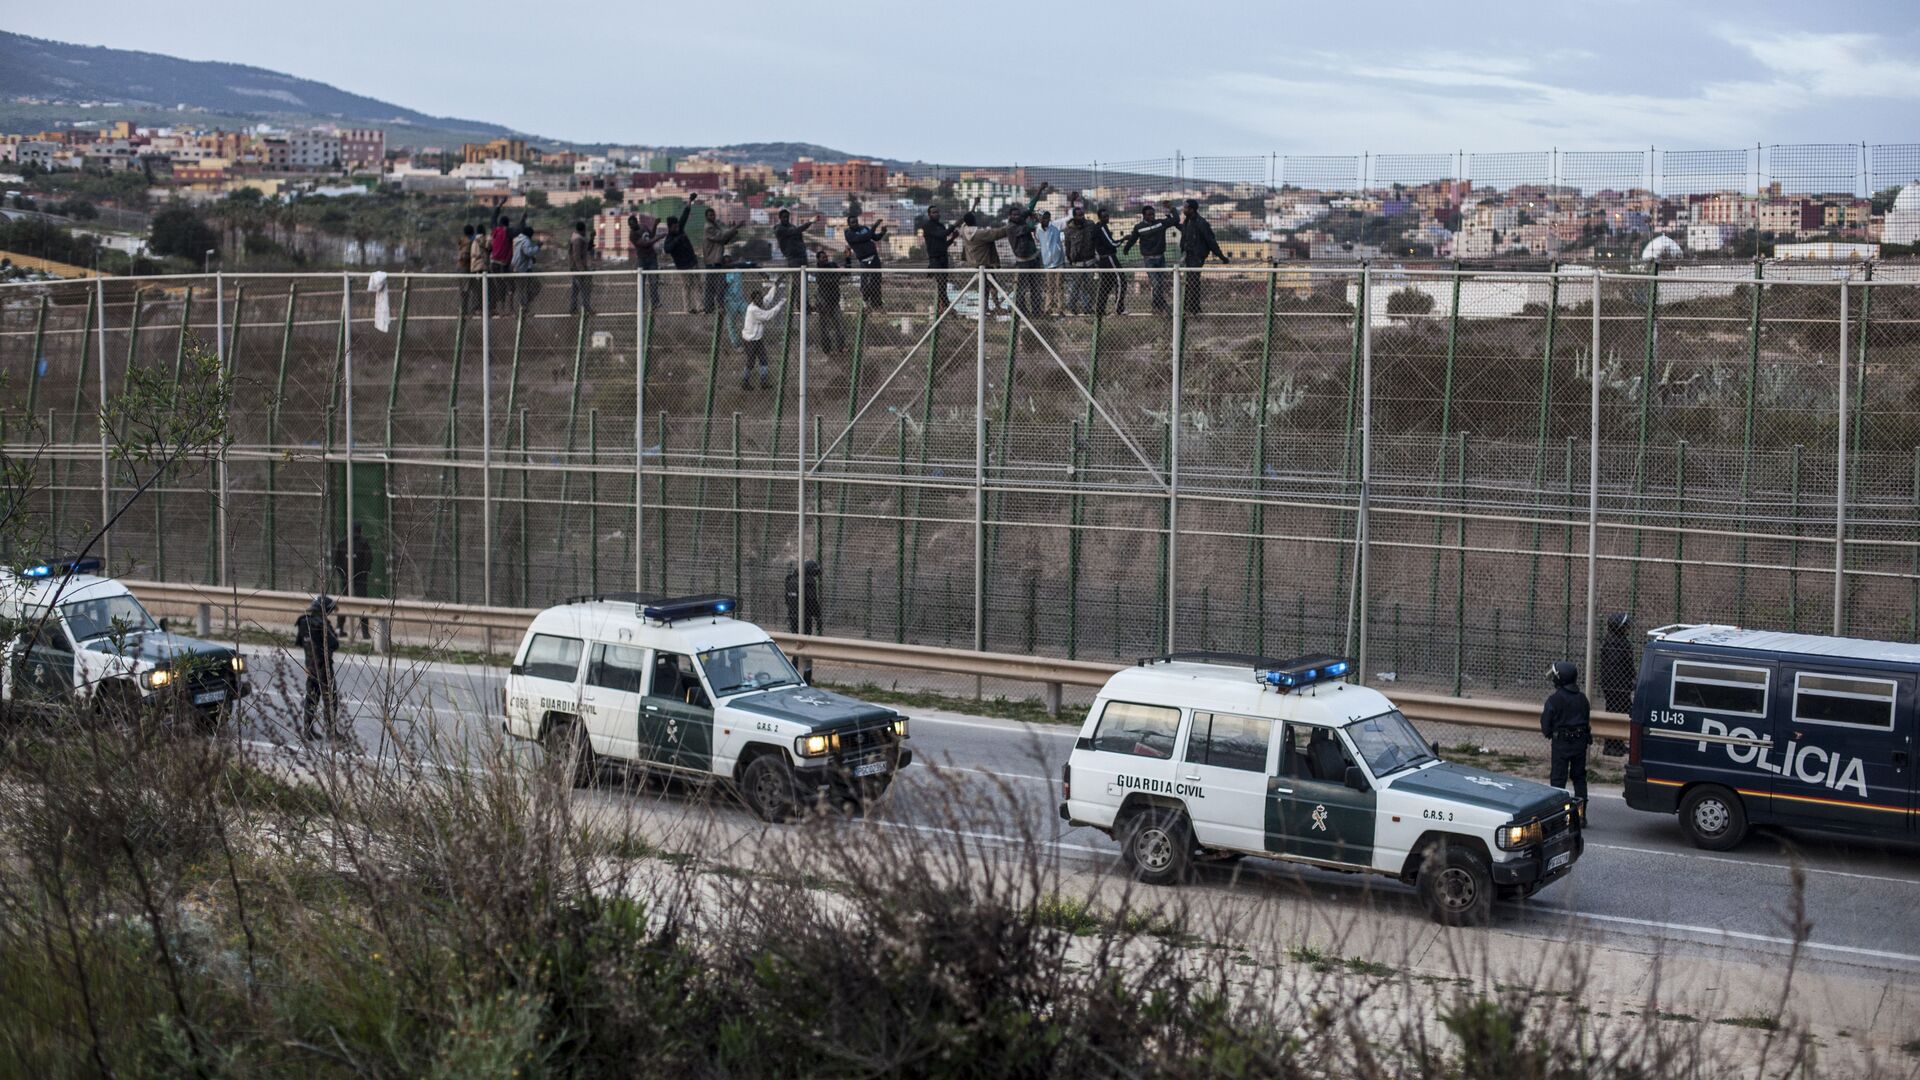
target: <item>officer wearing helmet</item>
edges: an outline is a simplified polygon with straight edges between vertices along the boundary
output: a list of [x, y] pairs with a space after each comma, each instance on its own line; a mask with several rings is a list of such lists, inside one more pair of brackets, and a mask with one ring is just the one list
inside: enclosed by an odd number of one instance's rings
[[[303, 649], [307, 678], [302, 705], [303, 737], [310, 739], [334, 736], [336, 729], [337, 697], [334, 674], [333, 658], [339, 646], [339, 637], [330, 619], [337, 609], [337, 602], [325, 593], [314, 597], [306, 613], [296, 620], [295, 644]], [[324, 728], [316, 728], [316, 713], [324, 710]]]
[[1556, 660], [1547, 672], [1554, 689], [1545, 702], [1541, 718], [1541, 732], [1551, 743], [1551, 785], [1564, 788], [1570, 781], [1575, 799], [1581, 804], [1583, 817], [1587, 793], [1587, 752], [1591, 741], [1590, 708], [1588, 700], [1578, 685], [1578, 669], [1572, 662]]

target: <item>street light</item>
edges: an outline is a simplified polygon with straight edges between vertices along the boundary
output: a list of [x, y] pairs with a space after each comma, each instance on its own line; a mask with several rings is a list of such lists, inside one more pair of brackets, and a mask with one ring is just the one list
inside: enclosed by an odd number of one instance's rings
[[211, 248], [205, 250], [203, 261], [203, 273], [210, 273], [210, 264], [211, 258], [217, 254], [217, 249]]

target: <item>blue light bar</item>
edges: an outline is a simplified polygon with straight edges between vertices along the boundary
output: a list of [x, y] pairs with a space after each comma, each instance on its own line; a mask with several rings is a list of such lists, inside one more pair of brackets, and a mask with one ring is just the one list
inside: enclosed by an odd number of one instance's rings
[[1295, 659], [1272, 669], [1261, 671], [1258, 676], [1260, 681], [1281, 690], [1296, 689], [1321, 682], [1341, 680], [1349, 674], [1352, 665], [1347, 660], [1327, 655], [1314, 655]]
[[101, 560], [95, 557], [81, 557], [64, 560], [44, 560], [39, 564], [23, 568], [19, 573], [20, 577], [35, 578], [49, 578], [57, 571], [64, 575], [84, 573], [101, 569]]
[[713, 595], [666, 600], [652, 604], [641, 605], [640, 612], [645, 619], [666, 623], [695, 618], [728, 616], [736, 612], [740, 601], [734, 597]]

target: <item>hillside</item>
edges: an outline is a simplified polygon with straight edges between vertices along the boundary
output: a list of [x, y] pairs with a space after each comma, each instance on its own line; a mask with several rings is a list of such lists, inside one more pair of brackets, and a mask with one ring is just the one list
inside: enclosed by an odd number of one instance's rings
[[[190, 60], [154, 53], [63, 43], [0, 30], [0, 132], [40, 130], [63, 122], [125, 119], [148, 125], [187, 123], [232, 129], [263, 122], [292, 125], [325, 122], [387, 129], [389, 147], [443, 145], [522, 134], [500, 124], [461, 118], [436, 116], [322, 83], [248, 65]], [[837, 161], [854, 155], [808, 142], [764, 142], [717, 146], [684, 146], [660, 148], [675, 157], [700, 152], [738, 163], [763, 163], [785, 168], [798, 156]], [[540, 146], [598, 150], [608, 144], [576, 144], [526, 135]], [[928, 166], [875, 157], [896, 169]]]
[[[475, 138], [491, 138], [513, 133], [505, 126], [474, 120], [435, 116], [322, 83], [248, 65], [188, 60], [154, 53], [61, 43], [0, 31], [0, 122], [43, 124], [48, 120], [155, 115], [160, 110], [177, 121], [181, 105], [203, 122], [296, 122], [324, 120], [391, 129], [414, 128]], [[113, 112], [80, 108], [81, 103], [119, 103]], [[38, 98], [42, 104], [18, 103], [20, 97]], [[396, 135], [390, 141], [410, 141]]]

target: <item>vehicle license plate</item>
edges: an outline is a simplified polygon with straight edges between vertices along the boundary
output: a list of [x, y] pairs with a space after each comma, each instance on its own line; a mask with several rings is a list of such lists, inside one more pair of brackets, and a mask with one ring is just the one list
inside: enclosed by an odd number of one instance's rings
[[1548, 863], [1547, 870], [1550, 873], [1569, 863], [1572, 856], [1572, 851], [1564, 851], [1551, 857]]
[[865, 777], [879, 774], [885, 772], [888, 767], [888, 762], [884, 759], [878, 759], [858, 765], [852, 770], [851, 775], [855, 777]]
[[193, 703], [197, 705], [209, 704], [225, 700], [227, 696], [227, 691], [223, 689], [205, 692], [197, 694], [193, 697]]

